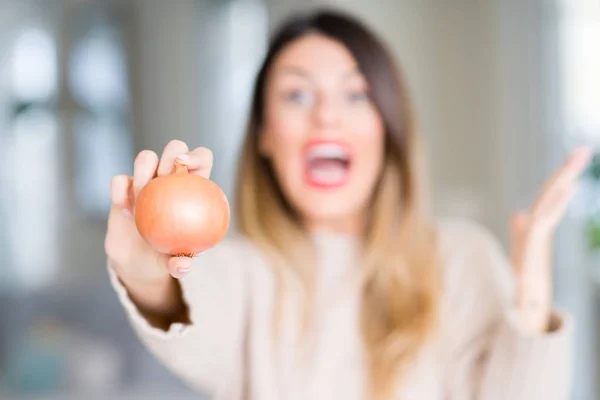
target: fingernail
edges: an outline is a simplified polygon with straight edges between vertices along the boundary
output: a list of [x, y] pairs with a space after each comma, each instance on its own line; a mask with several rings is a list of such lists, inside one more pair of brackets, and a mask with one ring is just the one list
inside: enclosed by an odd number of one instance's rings
[[186, 161], [190, 158], [189, 157], [187, 154], [182, 154], [177, 157], [177, 160], [185, 162]]
[[189, 272], [190, 268], [188, 267], [178, 267], [177, 270], [177, 274], [179, 278], [183, 277]]
[[120, 212], [122, 212], [124, 216], [129, 217], [131, 217], [132, 216], [131, 211], [127, 210], [129, 209], [124, 208], [120, 210], [122, 211]]

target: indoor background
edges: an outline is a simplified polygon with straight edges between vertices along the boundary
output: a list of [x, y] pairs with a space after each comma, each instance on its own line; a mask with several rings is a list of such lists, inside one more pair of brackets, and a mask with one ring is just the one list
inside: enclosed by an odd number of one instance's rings
[[[340, 0], [336, 1], [266, 0], [0, 0], [0, 399], [191, 399], [196, 397], [156, 362], [135, 338], [107, 278], [103, 243], [109, 206], [109, 181], [114, 174], [131, 173], [133, 158], [140, 149], [160, 150], [171, 138], [185, 140], [191, 147], [208, 146], [215, 154], [214, 180], [231, 196], [237, 154], [244, 131], [251, 84], [265, 51], [269, 30], [292, 11], [326, 5], [354, 12], [385, 38], [407, 76], [428, 148], [436, 214], [471, 217], [491, 228], [508, 246], [508, 219], [512, 210], [530, 204], [547, 176], [557, 168], [570, 150], [581, 144], [600, 145], [600, 0]], [[597, 322], [600, 300], [600, 176], [600, 161], [582, 178], [580, 190], [558, 232], [555, 262], [556, 302], [575, 316], [577, 328], [573, 400], [600, 400]]]

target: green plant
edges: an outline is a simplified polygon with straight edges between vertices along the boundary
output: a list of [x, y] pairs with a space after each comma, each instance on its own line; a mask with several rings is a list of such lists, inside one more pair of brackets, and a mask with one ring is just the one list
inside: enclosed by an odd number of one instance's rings
[[596, 251], [600, 251], [600, 211], [588, 219], [586, 228], [586, 232], [589, 244], [592, 250]]
[[[593, 251], [600, 251], [600, 210], [597, 204], [595, 204], [596, 209], [591, 214], [586, 223], [586, 234], [589, 245]], [[594, 183], [594, 185], [600, 185], [600, 154], [595, 154], [585, 175], [591, 179]]]
[[600, 184], [600, 154], [595, 154], [588, 168], [586, 173], [588, 176], [599, 184]]

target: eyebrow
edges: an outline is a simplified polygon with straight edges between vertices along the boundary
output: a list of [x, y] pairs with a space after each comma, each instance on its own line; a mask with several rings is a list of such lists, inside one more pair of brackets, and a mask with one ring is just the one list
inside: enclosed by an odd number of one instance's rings
[[282, 67], [278, 72], [278, 74], [290, 74], [300, 76], [305, 78], [310, 79], [310, 77], [308, 73], [302, 69], [301, 68], [293, 67]]
[[[304, 70], [297, 67], [289, 66], [287, 67], [282, 67], [278, 73], [279, 74], [290, 74], [302, 77], [306, 79], [311, 80], [310, 74]], [[355, 68], [351, 70], [346, 72], [343, 77], [344, 80], [356, 75], [363, 76], [358, 68]]]

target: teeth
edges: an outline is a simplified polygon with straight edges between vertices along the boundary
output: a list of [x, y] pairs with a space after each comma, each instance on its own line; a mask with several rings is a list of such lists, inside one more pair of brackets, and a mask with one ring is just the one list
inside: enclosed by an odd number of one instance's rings
[[307, 155], [309, 162], [317, 158], [324, 158], [346, 160], [349, 158], [345, 150], [342, 146], [335, 144], [319, 144], [311, 147]]

